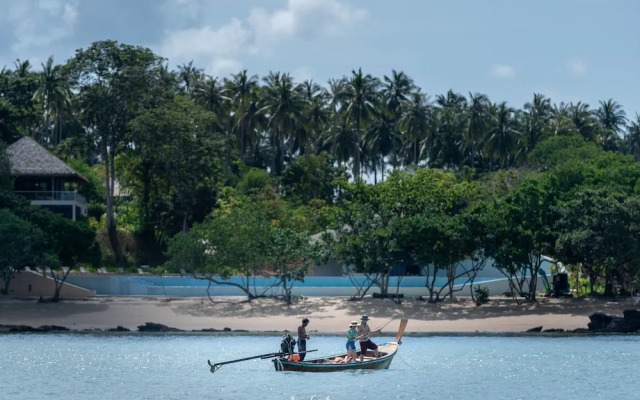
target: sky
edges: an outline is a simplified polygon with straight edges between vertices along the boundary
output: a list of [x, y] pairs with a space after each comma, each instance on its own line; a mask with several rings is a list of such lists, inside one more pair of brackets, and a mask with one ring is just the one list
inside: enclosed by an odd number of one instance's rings
[[0, 0], [0, 67], [12, 68], [16, 59], [30, 60], [37, 71], [50, 55], [58, 63], [64, 63], [78, 48], [88, 48], [93, 41], [107, 40], [147, 47], [167, 59], [171, 69], [191, 61], [208, 74], [227, 77], [244, 69], [261, 77], [272, 71], [288, 72], [298, 81], [311, 79], [326, 86], [327, 80], [350, 75], [355, 68], [381, 79], [395, 70], [406, 72], [424, 92], [434, 97], [451, 89], [461, 94], [484, 93], [494, 102], [505, 102], [519, 109], [538, 92], [550, 97], [553, 103], [582, 101], [597, 109], [599, 100], [613, 99], [622, 105], [631, 120], [640, 111], [640, 1], [636, 0], [105, 0]]

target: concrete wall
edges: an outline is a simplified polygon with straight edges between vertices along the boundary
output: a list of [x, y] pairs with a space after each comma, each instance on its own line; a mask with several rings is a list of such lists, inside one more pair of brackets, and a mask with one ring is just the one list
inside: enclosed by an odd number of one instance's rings
[[[36, 272], [31, 272], [22, 270], [15, 273], [13, 278], [10, 283], [9, 290], [9, 295], [17, 296], [50, 297], [54, 296], [55, 287], [55, 283], [52, 278]], [[61, 297], [71, 297], [78, 298], [96, 296], [96, 291], [82, 288], [66, 282], [62, 286], [60, 293]], [[0, 279], [0, 285], [4, 286], [4, 282]]]

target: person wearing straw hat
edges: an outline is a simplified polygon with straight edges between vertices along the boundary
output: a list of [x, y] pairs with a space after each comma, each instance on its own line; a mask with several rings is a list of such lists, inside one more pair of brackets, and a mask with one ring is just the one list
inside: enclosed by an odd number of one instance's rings
[[364, 361], [364, 356], [369, 348], [374, 351], [374, 355], [377, 359], [379, 356], [378, 347], [370, 338], [371, 334], [376, 334], [380, 332], [380, 330], [372, 331], [371, 330], [368, 325], [368, 321], [369, 319], [367, 315], [362, 315], [360, 325], [358, 325], [357, 333], [360, 345], [361, 352], [360, 357], [360, 361]]
[[358, 338], [358, 333], [356, 329], [358, 325], [358, 321], [351, 321], [347, 335], [347, 340], [346, 345], [347, 353], [346, 357], [345, 362], [355, 362], [357, 355], [356, 350], [355, 343]]

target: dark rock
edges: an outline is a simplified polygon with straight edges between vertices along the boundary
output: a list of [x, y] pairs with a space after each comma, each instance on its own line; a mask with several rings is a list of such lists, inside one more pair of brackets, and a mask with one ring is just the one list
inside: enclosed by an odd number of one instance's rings
[[223, 330], [224, 331], [226, 332], [231, 331], [231, 328], [228, 327], [224, 327]]
[[590, 321], [592, 321], [588, 323], [588, 329], [591, 331], [597, 331], [605, 329], [611, 324], [612, 317], [605, 314], [601, 312], [597, 312], [589, 316]]
[[538, 326], [540, 327], [536, 327], [528, 329], [526, 332], [541, 332], [543, 328], [542, 326]]
[[70, 329], [66, 327], [62, 326], [50, 325], [46, 325], [39, 327], [40, 332], [41, 331], [48, 332], [54, 332], [69, 331]]
[[589, 331], [611, 332], [628, 333], [637, 331], [640, 327], [640, 313], [636, 310], [625, 310], [625, 317], [607, 315], [600, 312], [593, 314], [589, 317], [591, 321], [588, 325]]
[[205, 329], [198, 330], [194, 330], [194, 332], [219, 332], [219, 330], [214, 328], [203, 328]]
[[614, 332], [620, 332], [625, 333], [632, 332], [634, 331], [631, 326], [627, 323], [623, 317], [614, 316], [611, 321], [609, 325], [605, 330], [605, 331]]
[[640, 330], [640, 311], [633, 309], [629, 309], [631, 310], [624, 310], [623, 314], [624, 318], [625, 321], [632, 331], [636, 331]]
[[143, 332], [176, 332], [180, 331], [179, 329], [171, 327], [161, 324], [149, 322], [146, 322], [145, 325], [138, 326], [138, 331]]
[[113, 332], [130, 332], [130, 329], [126, 328], [122, 326], [118, 326], [115, 328], [111, 328], [106, 331]]
[[34, 332], [42, 332], [42, 330], [40, 329], [25, 325], [14, 325], [9, 327], [9, 332], [15, 333]]
[[560, 333], [565, 332], [565, 330], [560, 328], [553, 328], [549, 329], [543, 330], [544, 333]]
[[577, 328], [571, 331], [573, 333], [588, 333], [589, 331], [589, 329], [585, 328]]

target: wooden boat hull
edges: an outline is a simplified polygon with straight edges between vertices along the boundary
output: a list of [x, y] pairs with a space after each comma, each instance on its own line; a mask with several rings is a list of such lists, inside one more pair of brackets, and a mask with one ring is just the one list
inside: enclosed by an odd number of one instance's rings
[[[390, 365], [394, 355], [387, 355], [376, 359], [366, 360], [362, 362], [358, 361], [351, 363], [333, 363], [331, 358], [310, 360], [301, 362], [293, 362], [281, 359], [273, 359], [275, 370], [278, 371], [318, 372], [333, 372], [349, 370], [374, 369], [388, 369]], [[346, 354], [335, 356], [343, 358]]]
[[[378, 346], [380, 357], [375, 359], [373, 352], [369, 351], [365, 356], [362, 362], [358, 361], [351, 363], [336, 363], [335, 359], [344, 359], [346, 353], [325, 357], [307, 360], [300, 362], [290, 361], [283, 358], [278, 358], [273, 360], [276, 371], [318, 372], [331, 372], [368, 369], [388, 369], [401, 343], [401, 338], [407, 323], [407, 319], [402, 319], [396, 338], [392, 341]], [[358, 352], [358, 359], [359, 361], [360, 352]]]

